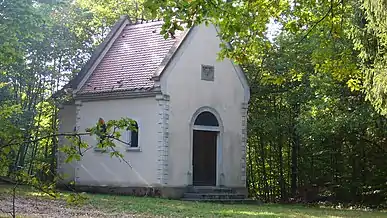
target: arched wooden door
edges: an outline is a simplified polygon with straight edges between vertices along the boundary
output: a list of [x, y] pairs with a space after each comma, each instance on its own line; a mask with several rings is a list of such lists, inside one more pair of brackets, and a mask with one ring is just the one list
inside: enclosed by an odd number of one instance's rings
[[193, 164], [193, 186], [216, 186], [217, 172], [217, 140], [219, 132], [219, 123], [215, 116], [210, 112], [206, 111], [199, 114], [196, 119], [194, 123], [193, 132]]

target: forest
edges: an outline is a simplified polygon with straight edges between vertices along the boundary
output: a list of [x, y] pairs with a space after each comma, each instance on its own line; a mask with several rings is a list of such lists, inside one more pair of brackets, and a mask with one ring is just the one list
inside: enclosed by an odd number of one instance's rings
[[[40, 188], [56, 196], [55, 184], [60, 178], [56, 172], [56, 157], [58, 153], [58, 105], [64, 100], [53, 95], [77, 74], [120, 16], [127, 15], [135, 22], [150, 20], [165, 20], [162, 33], [166, 37], [171, 37], [175, 30], [203, 23], [217, 24], [222, 41], [219, 59], [230, 58], [243, 67], [252, 89], [248, 113], [247, 166], [247, 184], [250, 196], [265, 202], [302, 203], [328, 202], [336, 204], [359, 205], [375, 208], [387, 208], [387, 2], [382, 0], [226, 0], [39, 0], [0, 0], [0, 178], [19, 180]], [[131, 122], [126, 120], [110, 124], [124, 127]], [[80, 158], [75, 148], [66, 150], [76, 158]]]

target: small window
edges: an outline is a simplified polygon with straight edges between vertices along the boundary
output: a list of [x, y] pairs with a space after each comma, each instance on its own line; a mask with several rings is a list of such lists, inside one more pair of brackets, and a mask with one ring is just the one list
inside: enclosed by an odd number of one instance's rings
[[138, 148], [139, 146], [139, 129], [137, 121], [134, 126], [135, 126], [136, 130], [131, 131], [130, 129], [127, 134], [128, 138], [127, 141], [129, 145], [130, 148]]

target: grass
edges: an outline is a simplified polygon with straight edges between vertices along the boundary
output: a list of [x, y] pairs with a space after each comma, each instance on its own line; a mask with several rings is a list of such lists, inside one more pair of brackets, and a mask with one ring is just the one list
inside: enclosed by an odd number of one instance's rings
[[[336, 218], [343, 217], [387, 217], [387, 213], [380, 211], [367, 211], [323, 208], [314, 208], [297, 205], [263, 204], [264, 205], [240, 205], [236, 204], [232, 205], [225, 204], [186, 202], [174, 200], [169, 200], [157, 198], [105, 195], [101, 194], [85, 194], [88, 198], [86, 204], [88, 209], [104, 212], [104, 214], [131, 214], [149, 217], [289, 217], [309, 217], [313, 218], [318, 217]], [[18, 194], [27, 197], [37, 197], [42, 201], [48, 197], [41, 196], [41, 193], [34, 192], [28, 188], [20, 188]], [[0, 186], [0, 196], [10, 190], [10, 186]], [[65, 196], [67, 193], [63, 193]]]
[[[379, 212], [358, 211], [348, 210], [341, 210], [325, 208], [310, 208], [301, 206], [272, 204], [258, 205], [242, 205], [236, 204], [232, 205], [226, 204], [202, 203], [160, 199], [154, 198], [143, 198], [123, 196], [93, 195], [91, 199], [91, 204], [104, 210], [109, 210], [112, 212], [125, 212], [129, 211], [142, 214], [150, 214], [177, 217], [251, 217], [255, 216], [262, 217], [343, 217], [387, 217], [387, 213]], [[110, 205], [116, 205], [113, 207]]]

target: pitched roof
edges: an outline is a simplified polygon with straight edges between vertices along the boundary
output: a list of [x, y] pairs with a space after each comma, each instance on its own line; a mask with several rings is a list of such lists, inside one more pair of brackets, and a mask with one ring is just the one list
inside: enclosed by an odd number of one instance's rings
[[[124, 27], [119, 35], [78, 92], [77, 94], [92, 94], [105, 92], [109, 92], [133, 90], [151, 90], [154, 86], [155, 82], [152, 78], [162, 63], [168, 62], [172, 54], [176, 50], [177, 46], [185, 35], [183, 31], [176, 32], [175, 38], [171, 38], [165, 39], [160, 33], [163, 22], [160, 21], [141, 24], [129, 24]], [[76, 82], [79, 84], [83, 77]], [[92, 66], [86, 66], [89, 68]]]

